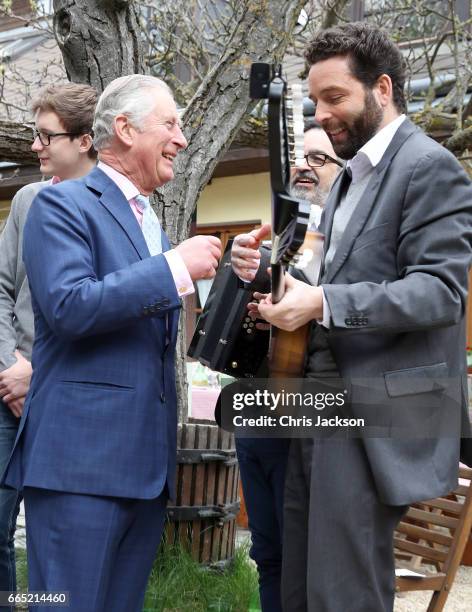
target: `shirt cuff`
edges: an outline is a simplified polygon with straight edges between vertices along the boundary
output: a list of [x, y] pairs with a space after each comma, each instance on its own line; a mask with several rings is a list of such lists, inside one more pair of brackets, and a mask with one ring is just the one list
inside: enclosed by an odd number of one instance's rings
[[184, 262], [178, 251], [174, 249], [164, 252], [163, 254], [166, 259], [170, 269], [179, 297], [182, 297], [193, 294], [195, 290], [193, 284], [192, 280]]
[[328, 329], [330, 328], [330, 324], [331, 316], [330, 309], [327, 301], [325, 295], [323, 288], [321, 287], [322, 292], [323, 310], [323, 318], [321, 319], [317, 319], [317, 322], [323, 326], [324, 327]]

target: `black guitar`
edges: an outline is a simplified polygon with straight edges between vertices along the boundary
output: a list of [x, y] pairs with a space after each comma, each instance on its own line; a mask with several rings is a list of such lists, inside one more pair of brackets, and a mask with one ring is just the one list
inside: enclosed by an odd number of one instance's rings
[[[268, 127], [272, 200], [272, 229], [271, 280], [272, 302], [277, 304], [284, 295], [284, 276], [286, 268], [297, 260], [298, 252], [302, 245], [306, 248], [311, 247], [305, 240], [307, 233], [310, 211], [310, 203], [289, 195], [290, 181], [290, 163], [303, 156], [303, 107], [301, 85], [296, 92], [293, 85], [291, 100], [287, 99], [287, 86], [280, 73], [280, 67], [274, 68], [266, 64], [253, 64], [251, 75], [251, 98], [268, 98]], [[271, 378], [301, 377], [303, 373], [307, 340], [309, 332], [308, 324], [292, 332], [283, 331], [272, 326], [271, 331], [269, 354], [269, 374]], [[294, 152], [294, 157], [289, 156], [289, 152]]]

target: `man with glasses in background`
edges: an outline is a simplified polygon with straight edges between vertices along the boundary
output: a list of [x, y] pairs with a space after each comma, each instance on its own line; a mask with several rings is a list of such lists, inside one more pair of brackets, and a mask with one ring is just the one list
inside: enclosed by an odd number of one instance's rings
[[[290, 440], [286, 438], [254, 439], [236, 436], [236, 447], [252, 542], [250, 554], [257, 564], [261, 605], [263, 612], [277, 612], [282, 611], [280, 593], [282, 559], [283, 497], [286, 469]], [[303, 165], [293, 167], [291, 171], [291, 194], [311, 203], [311, 216], [318, 225], [323, 207], [333, 182], [342, 165], [338, 160], [327, 135], [318, 123], [310, 118], [305, 122], [304, 149], [305, 156]], [[258, 250], [260, 242], [270, 237], [270, 225], [266, 224], [248, 234], [242, 234], [235, 237], [232, 250], [232, 261], [234, 270], [241, 279], [247, 282], [253, 281], [260, 264], [266, 269], [269, 264], [269, 249]], [[318, 266], [313, 263], [313, 268], [305, 271], [316, 284]], [[257, 281], [252, 285], [255, 289], [268, 291], [268, 284], [258, 285]], [[251, 258], [249, 263], [245, 258], [248, 254]]]
[[[35, 117], [32, 150], [38, 154], [41, 174], [52, 179], [27, 185], [20, 189], [13, 199], [10, 213], [0, 239], [0, 472], [4, 470], [14, 443], [32, 372], [31, 361], [34, 327], [30, 293], [22, 256], [23, 229], [30, 206], [37, 193], [45, 186], [85, 175], [94, 167], [96, 154], [92, 144], [91, 130], [97, 97], [95, 89], [87, 85], [68, 83], [44, 88], [32, 102], [32, 111]], [[0, 486], [0, 591], [16, 591], [14, 536], [20, 499], [18, 492]]]

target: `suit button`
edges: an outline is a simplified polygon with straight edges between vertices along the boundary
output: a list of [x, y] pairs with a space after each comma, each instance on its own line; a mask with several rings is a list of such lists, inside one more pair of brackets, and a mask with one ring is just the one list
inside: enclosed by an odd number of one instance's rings
[[160, 397], [161, 400], [164, 404], [165, 402], [165, 393], [163, 392], [161, 392]]

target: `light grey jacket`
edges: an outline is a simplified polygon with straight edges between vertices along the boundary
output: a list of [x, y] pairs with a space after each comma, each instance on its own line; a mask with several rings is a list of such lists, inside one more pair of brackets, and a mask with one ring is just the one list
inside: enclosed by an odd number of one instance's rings
[[[331, 312], [331, 327], [327, 334], [328, 343], [341, 376], [350, 381], [369, 379], [369, 385], [353, 388], [351, 409], [355, 416], [381, 415], [393, 438], [366, 436], [364, 445], [380, 498], [387, 504], [406, 504], [446, 493], [456, 485], [461, 419], [463, 436], [468, 434], [465, 344], [465, 316], [469, 268], [472, 257], [472, 187], [469, 179], [455, 158], [406, 119], [399, 128], [372, 176], [360, 202], [339, 243], [332, 263], [322, 276], [321, 283]], [[329, 248], [333, 217], [342, 189], [343, 174], [336, 182], [326, 204], [321, 230], [326, 235], [325, 248]], [[395, 436], [395, 432], [410, 432], [413, 437]], [[439, 436], [434, 423], [441, 423]]]
[[[424, 134], [407, 118], [399, 128], [372, 176], [338, 244], [331, 265], [321, 273], [321, 282], [331, 313], [330, 330], [314, 325], [309, 345], [306, 375], [319, 374], [333, 366], [351, 388], [351, 416], [367, 419], [363, 442], [379, 497], [387, 504], [400, 505], [445, 494], [457, 485], [460, 438], [462, 434], [462, 460], [472, 465], [471, 427], [467, 414], [467, 391], [465, 345], [465, 317], [469, 268], [472, 257], [472, 184], [453, 155]], [[325, 253], [329, 247], [334, 215], [347, 177], [344, 171], [337, 178], [326, 203], [320, 229], [325, 236]], [[327, 368], [315, 367], [320, 351], [319, 335], [323, 336], [333, 360]], [[337, 469], [350, 470], [350, 465], [333, 466], [333, 478]], [[259, 266], [264, 270], [268, 262], [266, 253]], [[251, 288], [267, 292], [267, 287], [260, 284]]]
[[17, 192], [12, 201], [11, 210], [3, 231], [0, 235], [0, 372], [16, 363], [14, 352], [17, 348], [26, 359], [31, 360], [34, 326], [30, 292], [22, 257], [23, 229], [30, 206], [37, 193], [44, 187], [50, 184], [50, 180], [26, 185]]

